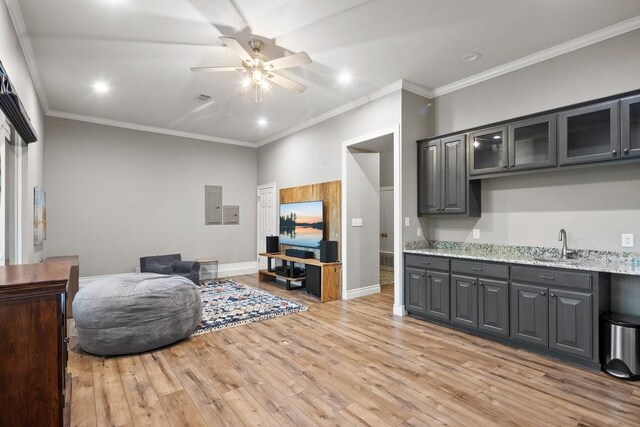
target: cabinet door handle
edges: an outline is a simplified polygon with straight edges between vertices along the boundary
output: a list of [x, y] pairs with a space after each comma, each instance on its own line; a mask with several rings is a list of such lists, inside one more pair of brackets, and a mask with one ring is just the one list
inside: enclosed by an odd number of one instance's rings
[[483, 286], [483, 282], [480, 281], [478, 282], [479, 286]]
[[550, 293], [550, 297], [553, 298], [556, 296], [554, 293]]
[[629, 149], [625, 148], [623, 151], [624, 154], [627, 155], [628, 155], [629, 151]]
[[478, 267], [472, 267], [472, 270], [475, 271], [483, 271], [483, 269]]
[[552, 276], [546, 276], [542, 275], [540, 276], [542, 279], [549, 280], [554, 280], [554, 277]]
[[69, 337], [65, 337], [63, 340], [64, 343], [68, 343], [70, 342], [70, 338]]
[[423, 277], [426, 275], [423, 273], [419, 274]]
[[544, 293], [546, 292], [542, 291], [541, 290], [540, 295], [544, 296], [546, 294]]
[[615, 156], [617, 155], [617, 150], [612, 150], [612, 155]]

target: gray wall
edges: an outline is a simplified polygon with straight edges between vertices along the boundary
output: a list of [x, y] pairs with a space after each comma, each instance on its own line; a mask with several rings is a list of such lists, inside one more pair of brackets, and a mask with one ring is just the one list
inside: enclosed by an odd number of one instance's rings
[[[563, 226], [568, 231], [570, 247], [609, 250], [622, 250], [620, 233], [636, 233], [636, 250], [640, 250], [640, 167], [628, 166], [592, 168], [483, 180], [482, 185], [482, 217], [478, 219], [429, 219], [429, 236], [436, 239], [511, 244], [557, 246], [557, 231]], [[439, 134], [454, 131], [640, 88], [640, 30], [626, 34], [437, 98], [436, 129]], [[472, 228], [480, 228], [481, 240], [472, 239]]]
[[[5, 2], [0, 2], [0, 58], [30, 118], [38, 136], [38, 142], [30, 144], [26, 150], [26, 157], [23, 161], [23, 186], [19, 189], [22, 206], [22, 221], [21, 234], [22, 246], [21, 255], [23, 264], [42, 261], [44, 250], [44, 245], [33, 245], [33, 190], [35, 186], [44, 187], [44, 112], [39, 100], [21, 48], [8, 11]], [[0, 120], [4, 120], [2, 113], [0, 111]]]
[[[47, 255], [79, 254], [81, 275], [86, 276], [133, 271], [140, 256], [166, 253], [181, 252], [184, 258], [213, 257], [221, 263], [256, 261], [256, 149], [215, 143], [54, 118], [46, 118], [47, 141], [45, 163], [47, 182], [48, 236]], [[204, 185], [223, 185], [223, 204], [240, 205], [240, 225], [204, 225]]]
[[400, 90], [335, 117], [324, 121], [261, 147], [258, 151], [258, 184], [277, 182], [278, 189], [341, 179], [341, 146], [343, 141], [383, 128], [400, 124], [401, 119], [400, 100]]

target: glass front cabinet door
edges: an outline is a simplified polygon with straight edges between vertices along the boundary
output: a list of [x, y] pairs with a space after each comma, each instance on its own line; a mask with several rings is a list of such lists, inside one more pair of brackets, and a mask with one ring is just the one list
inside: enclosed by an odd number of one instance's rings
[[508, 168], [507, 143], [507, 127], [503, 126], [477, 131], [469, 134], [468, 151], [469, 149], [469, 175], [477, 175], [491, 173], [506, 172]]
[[548, 167], [552, 167], [556, 165], [556, 114], [536, 117], [510, 124], [508, 128], [509, 153], [509, 170], [522, 170]]
[[620, 158], [619, 105], [617, 100], [583, 107], [559, 113], [558, 119], [559, 137], [559, 163], [562, 165], [593, 162]]
[[621, 104], [621, 127], [622, 159], [640, 156], [640, 94], [632, 97], [622, 99]]

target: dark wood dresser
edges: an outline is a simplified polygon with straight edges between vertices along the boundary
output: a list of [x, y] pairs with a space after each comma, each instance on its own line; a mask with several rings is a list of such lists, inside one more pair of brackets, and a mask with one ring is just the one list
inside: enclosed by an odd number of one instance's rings
[[28, 265], [0, 266], [0, 426], [59, 426], [68, 425], [71, 388], [71, 377], [66, 373], [67, 357], [67, 340], [65, 314], [66, 290], [71, 268], [68, 264], [50, 263]]
[[48, 257], [44, 259], [43, 263], [61, 263], [70, 265], [71, 269], [68, 286], [67, 287], [66, 310], [66, 315], [67, 319], [73, 318], [72, 304], [76, 294], [79, 290], [79, 255], [69, 255], [67, 256], [58, 256]]

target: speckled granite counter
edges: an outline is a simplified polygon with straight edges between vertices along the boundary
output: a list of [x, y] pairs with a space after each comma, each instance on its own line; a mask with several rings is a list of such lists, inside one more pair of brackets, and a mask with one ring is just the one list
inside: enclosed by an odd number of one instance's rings
[[417, 241], [404, 243], [404, 252], [407, 253], [488, 261], [551, 267], [640, 276], [640, 253], [599, 251], [585, 250], [577, 250], [573, 259], [560, 260], [560, 250], [556, 248], [499, 245], [441, 241]]

